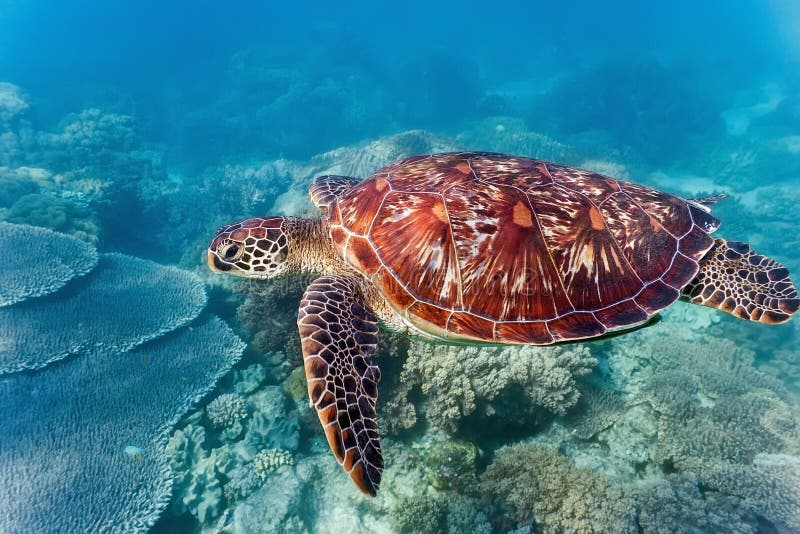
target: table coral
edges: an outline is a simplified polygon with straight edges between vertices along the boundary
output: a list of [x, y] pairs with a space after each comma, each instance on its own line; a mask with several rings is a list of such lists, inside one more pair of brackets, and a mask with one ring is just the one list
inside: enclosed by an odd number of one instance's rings
[[[0, 307], [16, 303], [34, 297], [40, 297], [58, 290], [75, 277], [84, 275], [92, 270], [98, 262], [98, 254], [93, 246], [66, 235], [27, 225], [12, 224], [0, 221], [0, 256], [4, 258], [0, 271]], [[6, 323], [1, 319], [6, 344], [12, 343], [11, 339], [18, 331], [15, 325], [8, 320], [14, 312], [9, 310]], [[9, 361], [17, 358], [0, 344], [0, 374], [6, 365], [4, 355]]]
[[[0, 509], [0, 530], [7, 532], [75, 532], [108, 531], [143, 532], [149, 529], [169, 502], [172, 475], [165, 453], [167, 431], [189, 407], [203, 397], [240, 357], [244, 345], [220, 319], [212, 317], [199, 324], [127, 353], [118, 353], [112, 350], [82, 354], [33, 373], [18, 373], [0, 378], [0, 423], [3, 429], [3, 439], [0, 448]], [[141, 460], [125, 454], [125, 447], [132, 444], [142, 448]]]
[[206, 294], [202, 284], [196, 276], [187, 271], [160, 265], [150, 261], [119, 254], [105, 254], [89, 277], [68, 292], [20, 303], [12, 307], [0, 308], [0, 331], [5, 332], [4, 341], [0, 346], [0, 373], [40, 368], [51, 362], [82, 351], [95, 350], [118, 351], [127, 350], [186, 324], [199, 315], [206, 303]]

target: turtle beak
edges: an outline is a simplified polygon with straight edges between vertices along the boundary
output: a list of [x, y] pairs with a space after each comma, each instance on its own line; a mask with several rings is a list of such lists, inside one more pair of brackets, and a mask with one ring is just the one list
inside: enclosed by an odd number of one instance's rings
[[209, 269], [214, 272], [225, 272], [230, 270], [231, 266], [224, 263], [220, 261], [217, 255], [209, 249], [207, 253], [207, 261]]

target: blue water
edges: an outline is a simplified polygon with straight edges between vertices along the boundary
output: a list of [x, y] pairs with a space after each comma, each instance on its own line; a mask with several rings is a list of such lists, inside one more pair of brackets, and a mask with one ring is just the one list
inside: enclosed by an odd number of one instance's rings
[[714, 310], [677, 302], [654, 326], [616, 338], [557, 349], [486, 349], [435, 347], [394, 334], [382, 334], [377, 362], [383, 371], [377, 408], [386, 468], [377, 499], [364, 497], [335, 463], [307, 399], [295, 316], [309, 276], [254, 283], [210, 273], [205, 250], [219, 226], [247, 217], [277, 215], [319, 216], [305, 194], [317, 174], [349, 174], [362, 179], [388, 162], [419, 153], [465, 149], [494, 151], [553, 160], [690, 197], [726, 193], [713, 211], [723, 222], [718, 235], [743, 242], [800, 274], [800, 7], [791, 0], [647, 3], [411, 2], [400, 4], [303, 2], [280, 7], [268, 2], [125, 3], [84, 0], [69, 3], [0, 1], [0, 222], [0, 358], [0, 510], [0, 531], [309, 532], [800, 532], [800, 321], [774, 326], [746, 323]]

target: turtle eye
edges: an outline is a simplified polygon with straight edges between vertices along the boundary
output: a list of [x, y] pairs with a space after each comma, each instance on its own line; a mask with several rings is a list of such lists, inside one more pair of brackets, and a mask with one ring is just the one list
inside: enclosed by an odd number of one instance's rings
[[221, 243], [218, 249], [218, 253], [224, 260], [229, 261], [234, 261], [240, 257], [243, 249], [239, 243], [228, 241], [226, 240]]

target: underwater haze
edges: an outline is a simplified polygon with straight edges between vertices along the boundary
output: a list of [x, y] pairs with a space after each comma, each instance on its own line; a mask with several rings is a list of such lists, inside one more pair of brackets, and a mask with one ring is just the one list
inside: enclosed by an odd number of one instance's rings
[[309, 274], [264, 281], [216, 275], [207, 268], [207, 248], [221, 225], [269, 215], [320, 216], [306, 193], [314, 177], [331, 174], [365, 178], [382, 167], [411, 155], [468, 150], [498, 152], [558, 162], [690, 198], [726, 194], [712, 209], [722, 224], [715, 236], [747, 243], [800, 278], [800, 4], [792, 0], [463, 2], [155, 2], [0, 0], [0, 433], [0, 532], [406, 533], [673, 532], [800, 533], [800, 319], [775, 326], [744, 321], [711, 308], [676, 301], [653, 325], [613, 338], [548, 347], [449, 346], [382, 331], [375, 361], [382, 371], [376, 412], [386, 466], [376, 498], [363, 495], [336, 462], [309, 401], [296, 318]]

